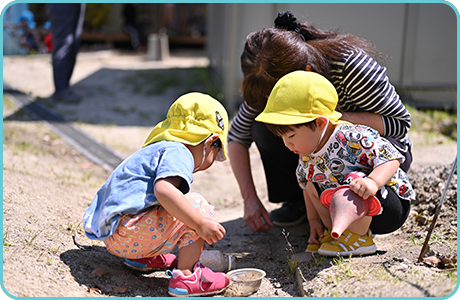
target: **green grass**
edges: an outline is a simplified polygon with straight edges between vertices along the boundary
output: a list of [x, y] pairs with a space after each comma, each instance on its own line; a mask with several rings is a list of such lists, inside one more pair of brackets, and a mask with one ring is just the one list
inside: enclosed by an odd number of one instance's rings
[[218, 86], [212, 79], [212, 77], [206, 68], [197, 68], [188, 69], [142, 70], [138, 70], [131, 73], [122, 78], [120, 83], [122, 84], [124, 88], [129, 90], [136, 94], [141, 94], [149, 96], [163, 94], [169, 89], [179, 89], [185, 91], [195, 91], [208, 94], [219, 100], [223, 100], [223, 95]]
[[420, 132], [427, 135], [427, 138], [432, 138], [436, 136], [442, 135], [448, 140], [453, 141], [457, 141], [457, 120], [456, 113], [440, 110], [435, 110], [417, 109], [411, 106], [405, 106], [411, 115], [412, 125], [410, 132]]

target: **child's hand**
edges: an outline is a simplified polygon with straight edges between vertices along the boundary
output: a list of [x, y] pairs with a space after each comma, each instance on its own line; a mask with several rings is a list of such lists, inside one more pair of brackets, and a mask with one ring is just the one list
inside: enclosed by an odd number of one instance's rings
[[365, 178], [357, 178], [352, 181], [349, 186], [352, 191], [361, 197], [365, 200], [369, 197], [375, 195], [379, 189], [378, 185], [375, 181], [368, 177], [363, 177]]
[[319, 244], [318, 238], [322, 238], [324, 230], [323, 229], [323, 225], [320, 220], [309, 220], [310, 228], [310, 236], [308, 240], [308, 243], [313, 244]]
[[216, 221], [212, 219], [207, 218], [203, 218], [201, 223], [200, 225], [196, 230], [199, 236], [203, 239], [210, 245], [211, 245], [222, 239], [226, 232], [224, 227]]

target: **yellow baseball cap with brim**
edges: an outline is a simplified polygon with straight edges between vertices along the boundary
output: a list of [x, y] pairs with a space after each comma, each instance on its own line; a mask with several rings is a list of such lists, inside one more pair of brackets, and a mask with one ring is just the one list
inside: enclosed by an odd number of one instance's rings
[[292, 125], [306, 123], [314, 120], [319, 116], [326, 116], [330, 121], [337, 122], [343, 115], [335, 110], [338, 102], [338, 96], [336, 90], [330, 81], [318, 73], [306, 71], [294, 71], [284, 76], [278, 80], [270, 94], [265, 109], [259, 114], [255, 120], [260, 122], [279, 125]]
[[226, 109], [220, 102], [208, 95], [197, 92], [192, 92], [181, 96], [173, 103], [168, 111], [166, 120], [157, 124], [151, 132], [146, 141], [143, 147], [155, 142], [166, 140], [169, 141], [174, 141], [194, 146], [199, 144], [204, 141], [213, 134], [219, 134], [219, 138], [222, 144], [222, 146], [215, 160], [222, 161], [227, 159], [226, 150], [226, 141], [228, 130], [228, 117]]

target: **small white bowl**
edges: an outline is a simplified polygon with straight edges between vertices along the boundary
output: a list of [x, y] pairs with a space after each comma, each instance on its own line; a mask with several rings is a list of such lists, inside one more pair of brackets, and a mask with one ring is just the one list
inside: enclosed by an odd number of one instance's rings
[[245, 268], [243, 269], [238, 269], [230, 271], [226, 275], [231, 281], [230, 285], [227, 289], [226, 293], [230, 296], [247, 296], [252, 294], [256, 292], [259, 288], [261, 284], [262, 280], [266, 275], [265, 271], [259, 269], [251, 268]]

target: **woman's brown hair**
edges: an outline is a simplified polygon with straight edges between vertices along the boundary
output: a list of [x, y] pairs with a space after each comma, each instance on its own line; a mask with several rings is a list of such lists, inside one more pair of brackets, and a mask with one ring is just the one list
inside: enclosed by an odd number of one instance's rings
[[284, 75], [297, 70], [305, 70], [309, 65], [312, 71], [319, 73], [329, 79], [330, 62], [338, 60], [346, 52], [360, 49], [375, 57], [380, 55], [377, 48], [369, 42], [359, 37], [349, 34], [339, 34], [335, 31], [320, 30], [306, 21], [300, 24], [299, 32], [273, 27], [263, 29], [249, 34], [246, 39], [243, 52], [240, 58], [242, 71], [244, 76], [242, 84], [242, 95], [245, 102], [254, 109], [262, 111], [266, 104], [269, 95], [276, 82]]

